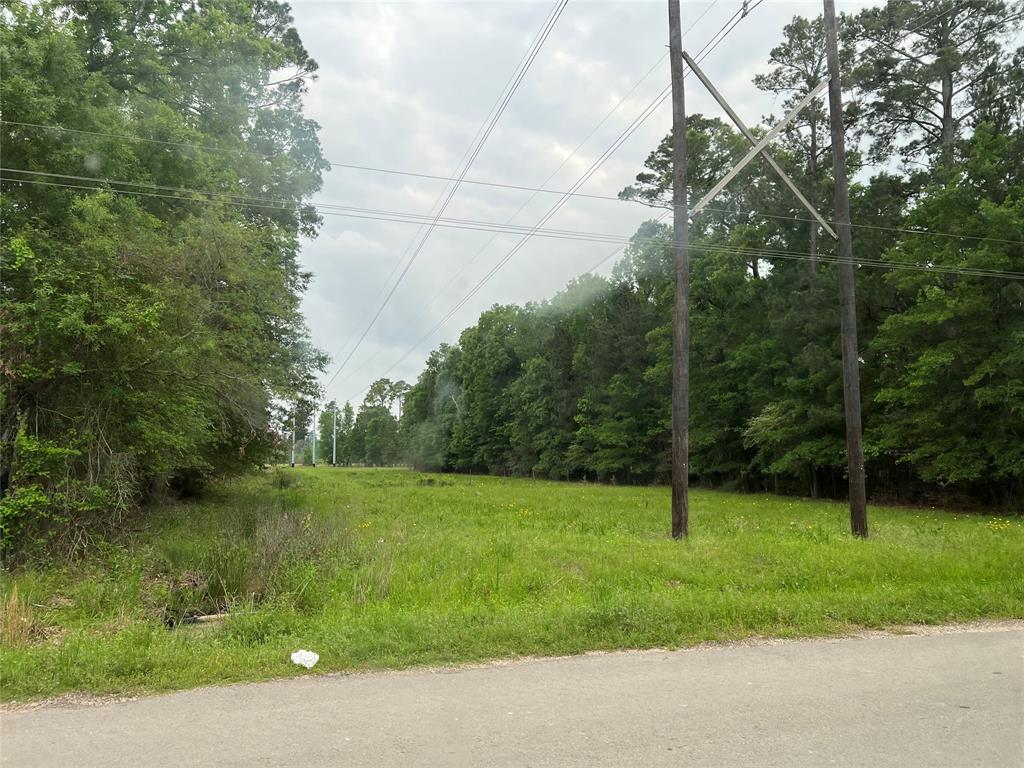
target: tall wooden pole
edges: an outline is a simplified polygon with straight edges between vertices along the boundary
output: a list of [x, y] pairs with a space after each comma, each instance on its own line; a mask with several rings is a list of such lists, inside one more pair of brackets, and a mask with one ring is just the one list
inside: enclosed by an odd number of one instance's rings
[[672, 536], [677, 539], [688, 537], [688, 470], [689, 360], [689, 280], [688, 257], [688, 208], [686, 186], [687, 143], [681, 29], [679, 0], [668, 0], [673, 121], [673, 184], [675, 264], [675, 295], [673, 347], [672, 392]]
[[829, 99], [835, 197], [836, 228], [838, 236], [842, 364], [848, 463], [849, 493], [852, 533], [863, 538], [868, 535], [864, 458], [863, 450], [855, 285], [844, 133], [840, 70], [834, 0], [824, 0], [824, 19], [829, 77]]

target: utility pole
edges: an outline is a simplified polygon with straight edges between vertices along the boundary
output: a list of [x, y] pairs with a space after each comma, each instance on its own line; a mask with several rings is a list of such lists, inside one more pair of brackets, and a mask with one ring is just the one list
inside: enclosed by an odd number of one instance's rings
[[673, 224], [675, 255], [675, 292], [672, 383], [672, 537], [678, 539], [688, 537], [688, 471], [689, 359], [689, 278], [688, 255], [688, 210], [686, 184], [687, 145], [680, 10], [679, 0], [668, 0], [673, 127], [673, 197], [674, 215]]
[[335, 403], [335, 407], [333, 410], [332, 433], [332, 460], [331, 464], [333, 468], [337, 466], [336, 459], [336, 439], [337, 417], [337, 408]]
[[290, 464], [293, 469], [295, 465], [295, 455], [296, 435], [296, 431], [295, 412], [293, 407], [292, 443], [291, 446], [291, 457]]
[[848, 461], [849, 495], [852, 533], [856, 536], [867, 537], [868, 531], [864, 458], [863, 450], [855, 285], [845, 147], [837, 28], [834, 0], [824, 0], [824, 19], [829, 77], [829, 101], [835, 195], [835, 212], [838, 237], [842, 363], [844, 400]]

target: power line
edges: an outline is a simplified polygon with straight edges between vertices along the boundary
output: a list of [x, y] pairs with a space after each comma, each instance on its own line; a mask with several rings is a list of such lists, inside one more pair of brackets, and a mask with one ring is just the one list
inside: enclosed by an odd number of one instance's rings
[[[517, 225], [470, 219], [437, 218], [433, 216], [380, 210], [338, 206], [344, 210], [320, 210], [320, 214], [355, 219], [417, 225], [422, 227], [428, 220], [437, 227], [508, 234], [533, 233], [541, 237], [559, 239], [597, 241], [626, 241], [626, 237], [615, 234], [572, 230], [544, 229], [539, 230], [529, 225]], [[120, 195], [162, 198], [182, 202], [190, 201], [174, 195], [134, 190], [110, 189], [93, 185], [81, 185], [42, 181], [32, 179], [6, 178], [3, 183], [17, 183], [76, 190], [105, 192]], [[274, 210], [284, 210], [274, 206], [249, 205], [246, 207], [267, 208]], [[230, 201], [208, 200], [213, 203], [225, 202], [231, 205]], [[0, 168], [0, 172], [8, 172], [7, 168]]]
[[[622, 243], [620, 247], [588, 271], [592, 271], [630, 244], [655, 240], [666, 241], [659, 237], [643, 237], [575, 230], [545, 229], [534, 226], [511, 225], [467, 219], [441, 219], [436, 226], [476, 231], [486, 231], [501, 234], [521, 234], [525, 231], [531, 236], [562, 240], [610, 243]], [[325, 211], [325, 215], [331, 215], [422, 226], [425, 216], [420, 214], [401, 214], [397, 216], [388, 216], [390, 212], [371, 209], [354, 209], [365, 210], [366, 214]], [[3, 179], [7, 183], [20, 183], [62, 188], [103, 191], [115, 194], [151, 197], [164, 197], [182, 202], [182, 198], [171, 195], [131, 190], [104, 189], [100, 187], [65, 184], [27, 179]], [[931, 265], [909, 265], [913, 268], [928, 272], [945, 271], [959, 274], [1020, 279], [1024, 273], [996, 270], [982, 270], [975, 268], [954, 268]], [[790, 251], [776, 251], [766, 248], [748, 249], [748, 253], [760, 253], [766, 256], [799, 254], [810, 258], [813, 254]], [[874, 260], [879, 265], [890, 266], [899, 262]], [[872, 265], [871, 261], [857, 260], [857, 264], [868, 266]], [[656, 218], [659, 222], [667, 216], [667, 212]], [[5, 172], [9, 169], [0, 168], [0, 172]]]
[[[912, 271], [924, 273], [1018, 280], [1024, 280], [1024, 272], [1017, 272], [934, 264], [930, 265], [877, 259], [855, 258], [853, 262], [855, 266], [896, 271]], [[820, 263], [837, 264], [845, 263], [837, 254], [823, 252], [815, 254], [778, 249], [762, 248], [746, 248], [735, 246], [708, 244], [690, 244], [691, 251], [715, 255], [732, 255], [761, 260], [783, 259], [809, 262], [817, 259]], [[634, 237], [629, 242], [613, 251], [583, 274], [592, 272], [632, 244], [642, 242], [659, 242], [667, 247], [672, 243], [671, 238], [658, 236], [645, 238]], [[447, 317], [439, 322], [400, 358], [378, 377], [385, 377], [404, 361], [446, 321]], [[357, 373], [378, 356], [381, 350], [377, 350], [353, 375]], [[660, 221], [668, 216], [666, 212], [655, 221]]]
[[358, 349], [388, 304], [407, 273], [415, 262], [437, 224], [438, 220], [446, 209], [506, 108], [567, 4], [568, 0], [558, 0], [552, 13], [546, 21], [541, 33], [520, 66], [514, 82], [506, 90], [505, 96], [486, 124], [485, 130], [476, 143], [474, 150], [464, 164], [459, 178], [453, 185], [440, 208], [434, 221], [430, 224], [381, 304], [352, 348], [334, 373], [325, 384], [325, 388], [330, 385]]
[[[4, 124], [112, 138], [123, 140], [203, 150], [232, 152], [232, 150], [221, 150], [207, 146], [175, 142], [169, 142], [130, 135], [105, 133], [80, 129], [73, 129], [61, 126], [30, 123], [0, 119], [0, 124]], [[457, 181], [457, 177], [413, 171], [401, 170], [351, 163], [327, 161], [330, 166], [355, 170], [449, 182]], [[562, 195], [565, 191], [525, 185], [463, 178], [461, 184], [480, 186], [509, 190]], [[573, 193], [578, 197], [621, 202], [625, 200], [616, 196], [587, 193]], [[664, 59], [664, 54], [649, 72], [654, 70]], [[644, 202], [639, 200], [626, 200], [626, 202]], [[647, 74], [641, 80], [646, 79]]]
[[[672, 86], [667, 86], [616, 139], [612, 144], [590, 167], [570, 189], [567, 193], [562, 196], [535, 225], [535, 229], [539, 229], [552, 217], [556, 214], [574, 192], [587, 182], [606, 160], [651, 116], [670, 93]], [[440, 327], [474, 296], [489, 280], [523, 248], [532, 235], [528, 232], [474, 287], [470, 292], [451, 309], [437, 325], [434, 330]], [[697, 54], [698, 62], [710, 54], [744, 17], [738, 10]], [[753, 7], [755, 8], [764, 0], [759, 0]]]
[[[0, 169], [0, 173], [14, 173], [138, 187], [205, 196], [213, 202], [223, 202], [237, 206], [287, 211], [311, 208], [321, 213], [336, 211], [371, 212], [407, 218], [431, 219], [434, 214], [420, 214], [390, 211], [381, 211], [325, 202], [298, 203], [280, 198], [271, 198], [205, 190], [133, 181], [4, 167]], [[984, 235], [971, 235], [938, 231], [867, 224], [851, 224], [855, 228], [943, 238], [995, 242], [1011, 244], [1024, 244], [1024, 240], [1015, 240]], [[813, 222], [810, 218], [793, 215], [771, 214], [755, 209], [747, 211], [725, 208], [715, 208], [708, 206], [705, 210], [740, 216], [749, 216], [786, 221]], [[616, 197], [522, 187], [537, 192], [549, 192], [563, 195], [611, 200], [619, 202], [643, 202], [635, 198], [627, 200]], [[85, 190], [104, 190], [104, 187], [56, 184], [51, 186]], [[667, 203], [644, 203], [648, 207], [672, 209]], [[175, 195], [147, 195], [155, 197], [188, 201]], [[31, 183], [27, 180], [7, 178], [2, 181], [21, 181]], [[106, 191], [128, 194], [128, 190], [111, 190]], [[442, 180], [450, 177], [435, 177]]]
[[[560, 209], [573, 193], [589, 180], [596, 171], [650, 116], [670, 93], [671, 86], [667, 86], [619, 136], [612, 144], [553, 206], [536, 224], [537, 230]], [[404, 360], [466, 304], [490, 279], [522, 249], [531, 236], [528, 232], [498, 263], [419, 341], [388, 369], [385, 376]], [[695, 58], [700, 62], [714, 50], [747, 14], [742, 12], [744, 7], [739, 10], [716, 32]], [[758, 0], [747, 12], [758, 6], [764, 0]]]
[[[594, 272], [617, 255], [624, 252], [630, 243], [628, 243], [613, 251], [603, 258], [592, 267], [582, 274], [589, 274]], [[666, 211], [654, 220], [658, 224], [665, 219], [672, 211]]]
[[[622, 198], [615, 196], [547, 189], [542, 186], [552, 178], [554, 173], [539, 187], [477, 180], [352, 164], [331, 162], [332, 166], [464, 184], [468, 184], [538, 193], [565, 195], [584, 198], [621, 202], [631, 202], [653, 207], [670, 207], [667, 203], [656, 201], [649, 202], [638, 198]], [[235, 204], [258, 208], [249, 201], [280, 203], [280, 211], [310, 207], [322, 212], [326, 209], [353, 210], [350, 206], [319, 202], [300, 203], [283, 199], [241, 195], [237, 193], [217, 192], [137, 182], [15, 169], [0, 169], [3, 172], [31, 173], [35, 175], [58, 176], [85, 181], [101, 181], [106, 183], [136, 186], [192, 194], [230, 198]], [[211, 151], [236, 152], [228, 149], [178, 142], [172, 142], [127, 135], [67, 128], [66, 127], [0, 119], [0, 123], [28, 127], [165, 145], [181, 148], [187, 148]], [[1020, 244], [1024, 241], [937, 231], [856, 223], [850, 225], [854, 228], [909, 234], [913, 235]], [[705, 210], [736, 215], [753, 216], [777, 220], [813, 223], [812, 219], [795, 215], [770, 214], [753, 209], [746, 212], [707, 206]], [[587, 138], [595, 132], [639, 85], [666, 58], [664, 54], [613, 109], [602, 120]], [[948, 9], [930, 18], [907, 33], [912, 34], [929, 23], [949, 13]], [[715, 0], [686, 31], [690, 31], [715, 4]], [[559, 169], [581, 149], [582, 142], [563, 162]], [[457, 278], [457, 274], [441, 289], [441, 293]], [[482, 248], [463, 268], [473, 262], [481, 254]], [[396, 265], [396, 270], [408, 252], [408, 248]], [[732, 22], [741, 11], [737, 11], [726, 24]], [[250, 154], [266, 159], [270, 157], [239, 151], [243, 154]], [[510, 219], [514, 218], [525, 206], [525, 202]], [[385, 284], [386, 285], [394, 274], [394, 269]], [[428, 304], [432, 303], [439, 296], [435, 295]], [[862, 52], [857, 56], [862, 57], [867, 52]], [[881, 43], [875, 43], [872, 47], [877, 47]], [[418, 214], [400, 214], [411, 216]], [[751, 10], [760, 3], [755, 3]]]
[[[1024, 280], [1024, 272], [1015, 272], [959, 267], [935, 264], [930, 265], [874, 259], [854, 258], [853, 265], [860, 267], [902, 271], [913, 271], [925, 273], [983, 277], [995, 277], [1012, 280]], [[824, 252], [814, 254], [776, 249], [748, 248], [710, 244], [690, 244], [690, 250], [713, 255], [732, 255], [761, 260], [784, 259], [809, 262], [817, 258], [820, 263], [837, 264], [846, 263], [838, 255]], [[442, 321], [423, 337], [400, 358], [381, 374], [380, 378], [385, 377], [406, 359], [442, 325]], [[592, 272], [608, 260], [621, 252], [632, 243], [628, 243], [614, 251], [592, 267], [587, 273]], [[665, 237], [634, 238], [633, 242], [659, 241], [667, 247], [672, 244], [671, 238]], [[668, 214], [663, 214], [658, 220], [665, 218]]]
[[[533, 188], [531, 194], [508, 219], [506, 223], [511, 223], [539, 193], [552, 191], [543, 189], [586, 144], [601, 127], [629, 98], [666, 58], [668, 54], [664, 53], [652, 65], [603, 117], [594, 127], [544, 180], [538, 188]], [[480, 247], [450, 278], [431, 298], [424, 306], [428, 309], [487, 249], [494, 241], [496, 235]], [[704, 11], [694, 21], [686, 31], [690, 32], [719, 1], [713, 0]], [[606, 199], [621, 202], [621, 198], [608, 196], [590, 195], [582, 193], [573, 193], [578, 196], [596, 199]], [[563, 196], [566, 192], [556, 192]], [[529, 189], [523, 186], [518, 189]]]
[[[596, 163], [573, 187], [568, 193], [563, 195], [560, 199], [538, 223], [538, 228], [557, 212], [569, 197], [569, 196], [577, 191], [579, 187], [589, 179], [593, 172], [606, 160], [610, 153], [615, 151], [628, 136], [632, 134], [641, 123], [646, 120], [653, 111], [653, 109], [640, 118], [638, 123], [628, 129], [621, 141], [617, 141], [609, 151], [600, 159]], [[467, 296], [462, 299], [435, 327], [432, 331], [428, 333], [427, 338], [442, 325], [469, 300], [498, 271], [516, 254], [529, 239], [531, 235], [527, 233], [523, 238], [503, 259], [499, 261], [491, 271], [487, 273], [481, 281], [477, 283]], [[730, 20], [725, 23], [720, 31], [721, 35], [712, 46], [710, 41], [698, 54], [696, 58], [698, 62], [708, 55], [703, 53], [710, 44], [711, 48], [706, 52], [709, 54], [735, 27], [748, 13], [762, 3], [764, 0], [757, 0], [752, 7], [747, 8], [747, 0], [744, 0], [739, 11]], [[671, 89], [666, 89], [654, 103], [655, 108], [667, 96]], [[455, 280], [462, 270], [460, 270], [452, 279], [449, 284]], [[731, 23], [733, 18], [737, 20], [726, 30], [725, 28]], [[402, 361], [410, 354], [412, 350], [402, 357]], [[470, 263], [475, 260], [476, 256], [470, 259]], [[711, 38], [715, 40], [717, 34]], [[923, 24], [914, 29], [919, 29]], [[394, 368], [394, 364], [388, 371]], [[520, 208], [521, 211], [525, 205]], [[944, 15], [940, 13], [938, 16]], [[721, 30], [725, 30], [723, 34]], [[735, 18], [739, 15], [738, 19]]]
[[[854, 266], [889, 270], [982, 277], [995, 277], [1012, 280], [1024, 280], [1024, 272], [1007, 272], [940, 265], [924, 265], [894, 261], [885, 261], [859, 258], [853, 260]], [[716, 255], [732, 255], [761, 260], [784, 259], [808, 262], [817, 259], [820, 263], [837, 264], [846, 263], [835, 254], [819, 252], [815, 255], [805, 253], [771, 249], [748, 249], [727, 246], [690, 244], [691, 251]], [[401, 364], [427, 340], [444, 323], [447, 318], [436, 325], [377, 378], [385, 377]], [[622, 252], [628, 245], [615, 250], [592, 267], [588, 272], [593, 272], [609, 259]], [[671, 245], [671, 238], [660, 238], [665, 247]], [[367, 363], [378, 355], [379, 351], [365, 362]], [[356, 398], [345, 398], [351, 400]]]
[[48, 130], [127, 141], [141, 142], [177, 148], [234, 154], [254, 157], [264, 160], [271, 160], [275, 155], [264, 155], [243, 149], [233, 149], [183, 142], [168, 141], [130, 135], [71, 128], [63, 126], [49, 125], [29, 122], [0, 119], [0, 124], [5, 124], [44, 130]]
[[[432, 213], [436, 208], [438, 219], [447, 207], [501, 114], [504, 110], [546, 38], [565, 6], [565, 2], [556, 3], [518, 65], [503, 88], [485, 120], [481, 125], [457, 166], [463, 169], [459, 177], [450, 179], [452, 185], [449, 192], [448, 184], [432, 207]], [[328, 382], [333, 381], [357, 350], [415, 260], [430, 234], [437, 225], [436, 220], [419, 241], [409, 261], [384, 299], [380, 309]], [[416, 242], [423, 226], [410, 241], [402, 255], [396, 263], [381, 288], [381, 295]]]
[[[966, 268], [945, 267], [941, 265], [917, 265], [903, 264], [899, 262], [882, 262], [878, 260], [862, 260], [854, 262], [863, 266], [874, 266], [890, 269], [912, 269], [929, 272], [938, 272], [989, 277], [1005, 277], [1011, 279], [1024, 279], [1024, 274], [1020, 273], [1002, 272], [995, 270], [978, 270]], [[385, 376], [402, 362], [450, 318], [506, 263], [510, 260], [531, 235], [526, 235], [508, 255], [503, 259], [451, 310], [419, 341], [383, 374]], [[766, 257], [815, 259], [816, 258], [833, 263], [839, 263], [838, 257], [833, 258], [826, 254], [813, 255], [809, 254], [803, 255], [782, 252], [778, 253], [770, 253], [764, 250], [757, 252], [745, 252], [738, 249], [728, 249], [728, 252], [758, 256], [759, 252]], [[561, 205], [568, 196], [574, 194], [579, 184], [572, 188], [537, 225], [542, 225]], [[621, 248], [608, 255], [591, 270], [595, 269], [622, 250]], [[694, 250], [712, 251], [714, 246], [698, 246]], [[906, 230], [909, 234], [931, 234], [915, 230]], [[666, 89], [655, 103], [659, 103], [667, 94]], [[935, 233], [944, 236], [958, 237], [949, 233]], [[722, 39], [737, 25], [733, 25], [723, 36]], [[704, 57], [699, 52], [697, 60], [702, 61]], [[1004, 242], [1016, 244], [1022, 241], [1014, 241], [1008, 240]], [[719, 253], [727, 250], [722, 248], [716, 248]], [[586, 173], [581, 181], [585, 181], [589, 177]], [[764, 0], [759, 0], [753, 7], [757, 6]], [[889, 228], [877, 227], [877, 229], [897, 229]], [[717, 41], [711, 50], [718, 46]], [[641, 118], [646, 119], [648, 113]], [[628, 130], [627, 136], [633, 131]]]
[[[1024, 240], [1016, 240], [1004, 238], [997, 238], [986, 235], [970, 235], [931, 230], [925, 230], [902, 227], [893, 227], [860, 223], [849, 224], [854, 229], [861, 229], [909, 234], [915, 235], [967, 240], [985, 241], [1019, 245], [1024, 244]], [[797, 215], [787, 215], [766, 213], [756, 209], [745, 211], [733, 209], [705, 206], [701, 211], [711, 211], [740, 216], [753, 216], [761, 218], [778, 220], [816, 223], [814, 219]], [[651, 203], [650, 207], [666, 208], [671, 210], [671, 204], [657, 204]], [[824, 219], [830, 224], [834, 225], [835, 221], [831, 219]]]

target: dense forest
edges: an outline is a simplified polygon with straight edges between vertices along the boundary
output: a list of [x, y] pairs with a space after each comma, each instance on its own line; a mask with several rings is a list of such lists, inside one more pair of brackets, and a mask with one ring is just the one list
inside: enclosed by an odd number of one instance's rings
[[303, 93], [318, 67], [303, 48], [284, 2], [220, 0], [216, 4], [148, 2], [6, 2], [0, 16], [3, 182], [0, 227], [3, 236], [2, 341], [0, 545], [40, 544], [71, 551], [119, 520], [151, 491], [170, 485], [185, 489], [202, 477], [257, 467], [277, 450], [280, 402], [318, 397], [316, 378], [326, 361], [309, 343], [299, 301], [310, 277], [299, 265], [300, 238], [316, 235], [320, 219], [304, 201], [320, 187], [324, 163], [314, 123], [302, 115]]
[[[981, 503], [1020, 506], [1024, 499], [1024, 240], [1024, 48], [1012, 49], [1022, 8], [996, 0], [929, 2], [893, 0], [843, 20], [849, 166], [857, 182], [851, 190], [869, 492], [876, 498], [970, 497]], [[672, 268], [671, 230], [654, 219], [641, 227], [608, 278], [585, 274], [549, 300], [525, 306], [492, 306], [454, 344], [438, 347], [405, 397], [393, 455], [424, 468], [622, 482], [661, 482], [669, 477]], [[767, 168], [753, 162], [691, 226], [691, 472], [699, 483], [815, 495], [844, 495], [845, 453], [835, 247]], [[787, 110], [826, 75], [822, 20], [796, 17], [784, 30], [756, 87], [776, 95]], [[771, 152], [826, 217], [833, 215], [827, 106], [819, 100], [783, 136]], [[740, 133], [717, 118], [697, 114], [689, 117], [688, 195], [695, 201], [750, 147]], [[651, 153], [635, 184], [620, 194], [657, 203], [671, 199], [671, 135]]]

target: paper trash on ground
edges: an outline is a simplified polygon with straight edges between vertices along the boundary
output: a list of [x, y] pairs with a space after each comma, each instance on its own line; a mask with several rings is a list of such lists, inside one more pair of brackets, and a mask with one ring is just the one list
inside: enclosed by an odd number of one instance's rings
[[317, 653], [303, 649], [299, 649], [291, 654], [291, 661], [295, 664], [302, 666], [308, 669], [312, 668], [319, 661], [319, 656]]

